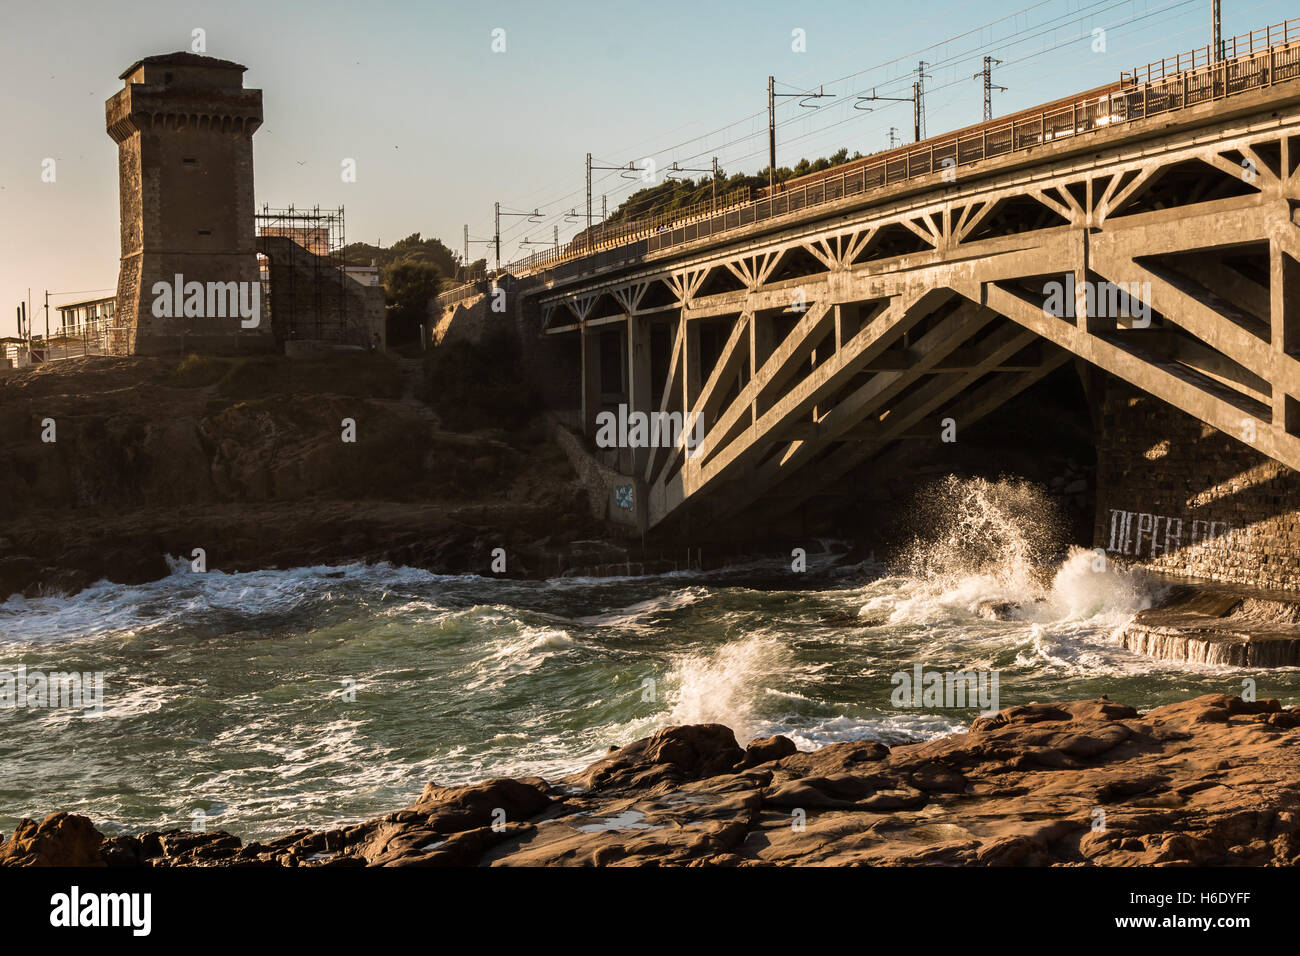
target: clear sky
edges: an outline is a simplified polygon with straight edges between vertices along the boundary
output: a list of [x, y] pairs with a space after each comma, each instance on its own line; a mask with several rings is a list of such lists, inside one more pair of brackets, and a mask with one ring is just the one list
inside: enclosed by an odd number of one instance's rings
[[[511, 210], [542, 209], [544, 223], [504, 219], [503, 259], [528, 253], [523, 238], [549, 242], [556, 224], [563, 238], [577, 227], [562, 214], [585, 205], [584, 156], [610, 166], [653, 158], [658, 166], [707, 167], [715, 154], [728, 173], [766, 167], [766, 81], [773, 74], [782, 93], [819, 88], [830, 94], [816, 110], [782, 98], [778, 110], [778, 165], [829, 154], [842, 146], [868, 153], [887, 147], [891, 125], [910, 137], [911, 105], [885, 104], [873, 112], [853, 109], [854, 93], [905, 94], [919, 59], [930, 61], [927, 130], [931, 136], [981, 120], [982, 88], [973, 78], [987, 53], [1006, 61], [995, 70], [995, 116], [1112, 81], [1121, 70], [1209, 42], [1211, 0], [819, 0], [815, 3], [763, 0], [481, 0], [453, 3], [430, 0], [3, 0], [0, 67], [4, 90], [0, 166], [0, 335], [15, 334], [15, 307], [31, 287], [37, 332], [44, 289], [59, 303], [114, 289], [119, 259], [116, 147], [104, 130], [104, 101], [122, 87], [117, 75], [144, 55], [190, 49], [195, 28], [204, 30], [207, 54], [245, 64], [245, 86], [263, 89], [265, 122], [254, 138], [256, 204], [345, 207], [347, 239], [386, 244], [416, 231], [461, 250], [464, 222], [477, 240], [491, 236], [493, 202]], [[1294, 0], [1223, 0], [1226, 36], [1294, 17]], [[596, 210], [606, 193], [611, 207], [643, 184], [604, 170], [596, 174]], [[340, 174], [344, 159], [356, 160], [356, 183], [344, 183]], [[41, 181], [47, 158], [54, 158], [55, 182]], [[1105, 29], [1105, 51], [1094, 50], [1096, 28]], [[504, 30], [505, 51], [492, 49], [497, 29]], [[488, 255], [487, 244], [475, 244], [470, 258]]]

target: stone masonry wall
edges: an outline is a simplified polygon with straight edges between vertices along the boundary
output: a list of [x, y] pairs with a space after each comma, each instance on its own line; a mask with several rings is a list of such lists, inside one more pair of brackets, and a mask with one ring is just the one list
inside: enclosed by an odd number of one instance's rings
[[569, 411], [577, 409], [581, 402], [578, 335], [545, 335], [542, 330], [542, 317], [535, 300], [521, 294], [521, 282], [508, 275], [499, 281], [506, 294], [500, 301], [503, 311], [493, 311], [492, 282], [482, 282], [483, 293], [441, 307], [435, 299], [429, 306], [430, 347], [438, 347], [449, 342], [460, 340], [478, 343], [492, 331], [510, 330], [519, 342], [523, 367], [532, 381], [540, 390], [544, 406], [551, 410]]
[[1098, 504], [1094, 543], [1107, 552], [1166, 573], [1263, 588], [1300, 592], [1300, 474], [1250, 448], [1246, 443], [1210, 427], [1175, 408], [1114, 378], [1108, 379], [1104, 397], [1102, 433], [1098, 441]]
[[[125, 86], [105, 103], [106, 130], [119, 147], [121, 258], [115, 322], [129, 332], [131, 350], [138, 354], [258, 350], [274, 346], [268, 331], [258, 326], [243, 327], [238, 301], [232, 303], [223, 290], [236, 289], [249, 297], [261, 289], [253, 235], [254, 203], [252, 136], [262, 121], [261, 91], [242, 88], [243, 66], [209, 57], [180, 53], [147, 58], [123, 74]], [[154, 294], [158, 284], [186, 289], [184, 304]], [[217, 291], [191, 298], [189, 288]]]

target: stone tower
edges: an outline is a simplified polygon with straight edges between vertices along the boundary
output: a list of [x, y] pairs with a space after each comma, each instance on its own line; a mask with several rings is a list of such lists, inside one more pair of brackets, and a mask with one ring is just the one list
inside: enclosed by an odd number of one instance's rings
[[[117, 325], [124, 327], [122, 347], [137, 355], [196, 351], [219, 352], [260, 348], [271, 337], [261, 327], [259, 274], [255, 243], [252, 138], [263, 119], [261, 90], [243, 89], [244, 65], [186, 52], [144, 57], [120, 75], [126, 86], [106, 102], [106, 129], [119, 148], [121, 259], [116, 302]], [[247, 306], [256, 302], [258, 325], [254, 325]]]

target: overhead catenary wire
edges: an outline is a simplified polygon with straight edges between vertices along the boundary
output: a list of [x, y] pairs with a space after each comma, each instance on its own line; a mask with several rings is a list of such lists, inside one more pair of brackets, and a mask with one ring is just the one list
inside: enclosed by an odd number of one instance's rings
[[[972, 33], [979, 32], [979, 30], [987, 28], [988, 24], [986, 24], [978, 28], [961, 33], [963, 34], [958, 34], [954, 37], [944, 41], [939, 41], [938, 43], [930, 45], [923, 49], [931, 49], [937, 46], [943, 45], [945, 43], [952, 42], [953, 39], [958, 39], [964, 36], [970, 35]], [[751, 138], [754, 134], [750, 133], [737, 138], [726, 144], [722, 148], [728, 147]], [[560, 198], [562, 200], [581, 195], [575, 191], [576, 192], [571, 192]], [[879, 67], [871, 67], [858, 72], [857, 74], [850, 74], [849, 76], [861, 75]], [[783, 127], [789, 125], [789, 123], [796, 120], [787, 119], [782, 121], [778, 124], [778, 127]], [[1018, 31], [1018, 33], [1012, 34], [1006, 39], [1010, 39], [1020, 34], [1026, 33], [1030, 28], [1027, 27], [1025, 30]], [[681, 161], [688, 161], [704, 154], [702, 153], [698, 153], [694, 154]], [[1006, 19], [1011, 19], [1010, 15], [999, 18], [991, 22], [996, 23]], [[1090, 6], [1094, 7], [1097, 6], [1106, 1], [1104, 0], [1096, 0], [1098, 1]], [[1035, 7], [1045, 5], [1042, 3], [1038, 3], [1024, 9], [1031, 9]], [[516, 230], [512, 229], [508, 229], [506, 235], [508, 236]], [[1072, 11], [1070, 15], [1077, 16], [1080, 11], [1076, 10], [1077, 11]], [[744, 120], [729, 125], [731, 126], [739, 125]], [[552, 202], [538, 204], [548, 206], [552, 205]], [[749, 154], [742, 158], [749, 158], [753, 154]], [[754, 114], [755, 117], [762, 114]], [[691, 142], [696, 140], [688, 140], [687, 142]], [[1034, 26], [1036, 28], [1042, 24]], [[754, 117], [749, 117], [745, 119], [750, 119]], [[560, 218], [558, 215], [554, 218]], [[894, 61], [886, 61], [890, 63]], [[679, 146], [684, 144], [678, 144]]]
[[[946, 68], [985, 54], [986, 49], [1007, 56], [1005, 73], [1054, 51], [1086, 39], [1088, 33], [1073, 34], [1061, 42], [1050, 43], [1021, 55], [1009, 57], [1007, 51], [1022, 47], [1025, 43], [1085, 22], [1128, 4], [1129, 0], [1116, 2], [1098, 1], [1054, 17], [1044, 23], [1036, 23], [985, 44], [936, 59], [931, 69]], [[714, 144], [701, 152], [676, 156], [674, 162], [687, 163], [700, 158], [710, 151], [725, 156], [724, 166], [733, 168], [761, 155], [763, 150], [757, 149], [737, 155], [731, 152], [736, 146], [755, 139], [759, 134], [755, 131], [734, 138], [720, 145]], [[1174, 14], [1200, 0], [1175, 0], [1105, 24], [1104, 29], [1111, 30]], [[827, 134], [857, 117], [851, 115], [782, 141], [789, 145], [805, 142]], [[1168, 42], [1170, 37], [1194, 31], [1193, 27], [1176, 33], [1167, 33], [1144, 44], [1127, 47], [1123, 54], [1127, 59], [1137, 49]], [[925, 47], [931, 49], [987, 29], [987, 24]], [[970, 81], [966, 77], [929, 87], [928, 92], [935, 93]], [[807, 122], [809, 117], [797, 114], [779, 121], [778, 129], [796, 122]], [[617, 201], [619, 193], [631, 186], [616, 184], [609, 194]], [[726, 130], [763, 114], [752, 115], [721, 128]], [[849, 78], [866, 74], [881, 67], [877, 66], [849, 74]], [[1110, 61], [1121, 55], [1119, 50], [1102, 56], [1102, 61]], [[1279, 0], [1253, 5], [1252, 10], [1276, 5]], [[564, 217], [562, 212], [551, 216], [550, 221], [560, 221]], [[1054, 68], [1049, 74], [1060, 75], [1060, 68]], [[1025, 9], [1031, 9], [1045, 5], [1039, 2]], [[697, 142], [701, 137], [696, 137], [683, 143]], [[782, 83], [792, 89], [798, 89], [793, 84]], [[653, 202], [658, 197], [647, 197], [647, 202]], [[892, 81], [886, 80], [882, 85], [887, 88]], [[994, 22], [1010, 19], [1010, 14]], [[1096, 63], [1097, 59], [1088, 59], [1087, 64]], [[637, 211], [635, 207], [625, 212], [631, 214]], [[814, 115], [824, 112], [816, 109]], [[903, 59], [903, 54], [893, 61]], [[575, 195], [572, 191], [565, 198]]]
[[[1018, 10], [1000, 16], [974, 27], [906, 53], [831, 81], [830, 85], [886, 67], [890, 65], [990, 28], [1053, 2], [1053, 0], [1038, 0]], [[765, 111], [760, 110], [705, 133], [694, 136], [673, 145], [656, 150], [655, 155], [669, 153], [762, 117]], [[872, 44], [881, 43], [948, 14], [961, 7], [969, 5], [972, 0], [962, 0], [942, 11], [909, 27], [875, 39]], [[576, 198], [582, 194], [576, 190], [564, 194], [558, 198], [526, 203], [540, 207], [548, 207], [556, 203], [564, 204], [567, 200]], [[624, 154], [641, 151], [635, 147], [650, 140], [643, 140], [619, 152]], [[822, 67], [814, 67], [797, 76], [804, 76]], [[848, 52], [832, 63], [852, 56], [854, 52]], [[703, 153], [696, 153], [689, 158], [697, 158]], [[1062, 15], [1076, 15], [1078, 10]], [[519, 203], [518, 197], [509, 201]], [[741, 138], [747, 139], [752, 133]]]
[[[1097, 0], [1087, 6], [1078, 8], [1055, 17], [1045, 23], [1038, 23], [1027, 26], [997, 41], [1001, 45], [1000, 49], [1016, 43], [1022, 43], [1027, 39], [1034, 39], [1047, 33], [1059, 30], [1066, 26], [1086, 20], [1100, 12], [1104, 12], [1117, 6], [1123, 6], [1129, 0], [1119, 0], [1106, 7], [1107, 0]], [[947, 56], [940, 60], [935, 61], [935, 66], [943, 66], [960, 61], [983, 49], [983, 47], [978, 47], [973, 51], [963, 51], [956, 55]], [[986, 25], [966, 31], [953, 37], [928, 46], [923, 49], [932, 49], [973, 34], [987, 28]], [[749, 133], [719, 147], [713, 147], [716, 151], [720, 152], [735, 144], [752, 138], [755, 134]], [[1122, 22], [1138, 22], [1160, 12], [1161, 7], [1154, 11], [1150, 11]], [[754, 157], [757, 153], [751, 152], [740, 157], [728, 159], [728, 165]], [[787, 126], [792, 122], [798, 122], [799, 116], [779, 121], [778, 128]], [[865, 74], [879, 68], [879, 64], [850, 75], [847, 78]], [[705, 154], [701, 152], [682, 157], [679, 161], [688, 162]], [[904, 54], [886, 63], [896, 62], [911, 54]], [[999, 22], [1012, 17], [1009, 15], [992, 22]], [[1071, 37], [1067, 42], [1076, 42], [1079, 37]], [[796, 141], [806, 139], [806, 134], [798, 137]], [[1097, 11], [1097, 7], [1105, 7], [1103, 11]], [[1044, 5], [1040, 3], [1025, 9]], [[842, 125], [837, 123], [830, 126]], [[1189, 3], [1193, 0], [1184, 0]]]
[[[1034, 51], [1016, 60], [1008, 60], [1007, 64], [1023, 63], [1087, 38], [1083, 37], [1075, 37], [1068, 40]], [[803, 135], [795, 137], [791, 142], [799, 142], [825, 133], [857, 118], [850, 115], [845, 118]], [[1200, 2], [1200, 0], [1176, 0], [1176, 2], [1160, 8], [1160, 11], [1183, 7]], [[1129, 49], [1126, 54], [1133, 49], [1143, 48], [1159, 43], [1166, 42], [1169, 36], [1178, 34], [1170, 34], [1142, 46]], [[931, 92], [956, 86], [959, 82], [964, 84], [965, 80], [959, 81], [955, 80], [935, 88]], [[756, 158], [762, 154], [762, 150], [755, 150], [739, 158], [740, 160]], [[1112, 60], [1121, 54], [1116, 53], [1103, 56], [1102, 60]], [[1183, 32], [1193, 32], [1190, 28]], [[1116, 6], [1124, 4], [1117, 2]], [[1269, 3], [1260, 5], [1273, 5]]]

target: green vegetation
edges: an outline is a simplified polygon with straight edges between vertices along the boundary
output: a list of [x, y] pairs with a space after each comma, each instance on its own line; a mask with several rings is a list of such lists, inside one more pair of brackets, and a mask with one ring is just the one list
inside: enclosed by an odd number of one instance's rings
[[442, 281], [437, 266], [421, 259], [402, 259], [385, 268], [383, 281], [388, 305], [388, 341], [392, 346], [419, 340], [421, 325], [428, 317], [429, 302], [437, 295]]
[[425, 364], [431, 383], [432, 404], [447, 429], [466, 431], [493, 427], [514, 430], [526, 424], [540, 408], [540, 394], [523, 371], [519, 346], [512, 335], [503, 331], [488, 333], [478, 344], [454, 339], [427, 353]]
[[[618, 207], [609, 214], [607, 221], [612, 223], [653, 217], [665, 213], [675, 212], [709, 200], [713, 194], [713, 181], [709, 176], [698, 179], [670, 179], [632, 194]], [[861, 152], [850, 156], [847, 149], [842, 149], [830, 156], [814, 160], [802, 159], [793, 167], [777, 167], [775, 179], [779, 182], [830, 168], [861, 157]], [[717, 181], [717, 196], [720, 201], [734, 190], [748, 188], [755, 191], [768, 185], [768, 171], [766, 167], [752, 175], [736, 174], [727, 177], [724, 172]]]
[[228, 373], [230, 365], [229, 360], [207, 355], [190, 354], [184, 358], [167, 379], [168, 384], [186, 388], [204, 387], [214, 384]]
[[[446, 278], [455, 278], [463, 266], [462, 257], [436, 238], [422, 239], [418, 231], [386, 248], [361, 242], [349, 244], [340, 251], [347, 265], [369, 265], [372, 261], [386, 274], [391, 267], [403, 262], [426, 263], [436, 268], [439, 274]], [[481, 259], [469, 265], [471, 270], [484, 268], [487, 260]]]

